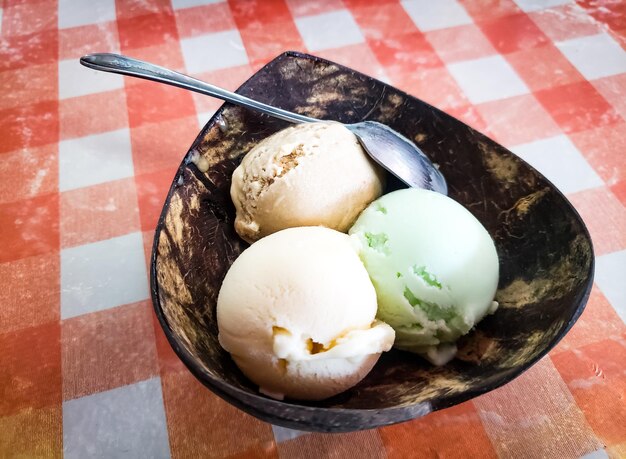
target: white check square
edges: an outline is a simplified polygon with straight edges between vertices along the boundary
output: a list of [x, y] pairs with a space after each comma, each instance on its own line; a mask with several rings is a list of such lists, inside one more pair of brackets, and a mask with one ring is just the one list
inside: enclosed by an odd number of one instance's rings
[[525, 12], [530, 12], [537, 11], [561, 5], [574, 3], [574, 0], [513, 0], [521, 10]]
[[91, 0], [87, 1], [65, 0], [59, 0], [58, 7], [58, 25], [59, 29], [68, 28], [116, 20], [116, 15], [115, 0]]
[[626, 323], [626, 288], [624, 288], [624, 280], [626, 272], [626, 250], [607, 254], [596, 258], [595, 281], [603, 293], [624, 323]]
[[215, 111], [211, 112], [200, 112], [197, 114], [197, 118], [200, 129], [203, 129], [207, 123], [208, 123], [215, 113]]
[[189, 73], [194, 74], [248, 64], [248, 57], [240, 35], [237, 30], [228, 30], [226, 31], [218, 32], [180, 40], [181, 46], [186, 68]]
[[134, 171], [131, 148], [130, 133], [127, 128], [73, 139], [64, 140], [59, 143], [59, 191], [65, 191], [124, 178], [133, 176]]
[[361, 43], [365, 41], [363, 36], [359, 28], [354, 19], [348, 10], [343, 9], [326, 13], [295, 18], [295, 23], [304, 42], [309, 51], [317, 51], [325, 49], [334, 48]]
[[529, 89], [505, 59], [499, 55], [495, 55], [478, 59], [448, 64], [448, 70], [471, 102], [475, 104], [502, 99], [529, 93]]
[[64, 99], [113, 90], [123, 88], [125, 84], [121, 75], [93, 70], [81, 65], [78, 59], [60, 60], [58, 64], [59, 94], [59, 99]]
[[304, 435], [308, 434], [309, 432], [286, 428], [274, 425], [271, 425], [275, 441], [279, 443], [294, 439]]
[[[603, 181], [566, 135], [552, 137], [513, 147], [512, 151], [530, 164], [550, 180], [564, 193], [572, 193], [604, 185]], [[567, 167], [562, 166], [567, 163]]]
[[423, 31], [429, 31], [473, 23], [471, 18], [463, 7], [455, 0], [404, 0], [400, 3], [418, 28]]
[[556, 43], [557, 47], [587, 80], [591, 80], [614, 75], [626, 72], [626, 53], [616, 41], [606, 33], [601, 33], [595, 35], [576, 38]]
[[170, 458], [170, 451], [165, 413], [160, 378], [154, 378], [142, 382], [68, 401], [63, 403], [63, 452], [65, 458]]
[[143, 300], [149, 298], [148, 281], [142, 235], [139, 231], [127, 235], [61, 250], [61, 318], [64, 319]]

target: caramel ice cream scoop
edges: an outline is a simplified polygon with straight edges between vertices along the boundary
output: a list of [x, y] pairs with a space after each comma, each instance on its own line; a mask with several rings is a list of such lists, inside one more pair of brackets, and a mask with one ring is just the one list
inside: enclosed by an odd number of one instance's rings
[[384, 184], [384, 172], [365, 153], [354, 135], [340, 123], [332, 122], [298, 124], [278, 132], [263, 140], [247, 153], [232, 175], [231, 196], [237, 211], [235, 229], [244, 240], [252, 242], [277, 231], [290, 227], [309, 226], [323, 226], [343, 232], [347, 231], [362, 210], [372, 201], [381, 195]]

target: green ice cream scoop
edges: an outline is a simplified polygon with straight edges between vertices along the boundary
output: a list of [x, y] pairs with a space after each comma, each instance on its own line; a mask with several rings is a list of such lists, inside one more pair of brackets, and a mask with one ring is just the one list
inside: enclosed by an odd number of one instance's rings
[[497, 289], [499, 269], [498, 257], [492, 238], [479, 221], [463, 206], [445, 195], [421, 189], [412, 188], [392, 192], [371, 203], [361, 214], [349, 232], [360, 241], [360, 255], [376, 290], [378, 302], [378, 317], [396, 329], [395, 347], [421, 354], [433, 363], [439, 365], [451, 360], [456, 352], [455, 342], [487, 314], [493, 312], [498, 305], [493, 300]]

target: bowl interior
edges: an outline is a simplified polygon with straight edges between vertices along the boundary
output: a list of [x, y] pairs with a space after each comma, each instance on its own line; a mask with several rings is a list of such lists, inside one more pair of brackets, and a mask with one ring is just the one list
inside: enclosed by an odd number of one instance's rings
[[[351, 122], [367, 119], [383, 122], [415, 142], [438, 165], [449, 183], [449, 195], [467, 207], [483, 224], [495, 240], [500, 260], [499, 309], [460, 341], [459, 357], [444, 367], [434, 367], [414, 355], [396, 350], [384, 354], [372, 372], [359, 384], [347, 392], [322, 402], [273, 401], [257, 393], [257, 388], [246, 379], [217, 341], [216, 300], [221, 282], [233, 260], [248, 246], [233, 232], [234, 210], [229, 194], [230, 176], [244, 154], [259, 140], [289, 125], [285, 122], [227, 104], [222, 107], [202, 131], [184, 159], [173, 182], [156, 231], [151, 268], [152, 295], [157, 316], [174, 350], [199, 380], [222, 397], [253, 415], [280, 425], [307, 430], [342, 431], [362, 429], [398, 422], [459, 403], [510, 381], [544, 355], [567, 332], [583, 310], [592, 283], [593, 255], [590, 238], [578, 214], [552, 184], [508, 150], [447, 114], [384, 83], [322, 59], [292, 52], [280, 55], [241, 86], [240, 93], [271, 104], [317, 118]], [[200, 162], [192, 160], [199, 155], [208, 161], [208, 170]], [[401, 185], [390, 179], [390, 190]]]

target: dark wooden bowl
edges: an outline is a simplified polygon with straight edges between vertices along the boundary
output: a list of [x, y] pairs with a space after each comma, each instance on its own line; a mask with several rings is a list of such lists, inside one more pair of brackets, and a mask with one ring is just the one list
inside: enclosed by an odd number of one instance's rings
[[[350, 123], [366, 119], [381, 121], [414, 141], [439, 165], [448, 182], [450, 196], [466, 206], [483, 224], [495, 240], [500, 259], [499, 310], [481, 322], [474, 331], [460, 341], [459, 357], [444, 367], [434, 367], [415, 355], [399, 351], [386, 352], [372, 371], [360, 384], [344, 393], [322, 402], [276, 401], [259, 394], [256, 387], [245, 378], [217, 341], [216, 300], [222, 280], [231, 264], [247, 246], [233, 230], [234, 210], [229, 193], [231, 174], [243, 156], [257, 141], [287, 126], [284, 122], [225, 103], [200, 133], [179, 168], [168, 195], [156, 230], [151, 263], [151, 291], [156, 314], [172, 347], [193, 374], [213, 392], [239, 408], [263, 420], [287, 427], [310, 431], [341, 432], [372, 428], [408, 420], [467, 400], [509, 382], [547, 353], [569, 330], [583, 310], [591, 288], [594, 258], [590, 237], [580, 217], [561, 193], [534, 169], [500, 145], [447, 114], [384, 83], [325, 60], [290, 51], [277, 57], [253, 76], [237, 92], [288, 110], [315, 117]], [[197, 153], [209, 163], [206, 171], [190, 160]], [[389, 189], [401, 186], [390, 179]]]

